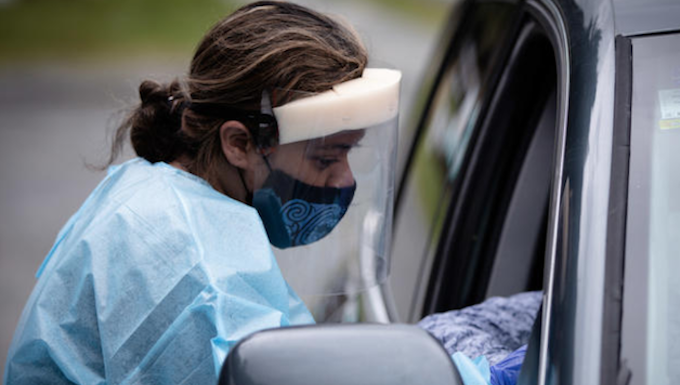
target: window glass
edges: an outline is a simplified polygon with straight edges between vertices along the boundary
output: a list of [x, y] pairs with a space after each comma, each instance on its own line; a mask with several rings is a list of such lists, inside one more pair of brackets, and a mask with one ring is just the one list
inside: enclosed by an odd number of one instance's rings
[[436, 86], [432, 104], [417, 143], [413, 158], [404, 180], [405, 184], [395, 222], [395, 234], [393, 246], [391, 280], [396, 306], [403, 321], [417, 321], [425, 283], [419, 279], [427, 276], [438, 241], [442, 223], [449, 205], [450, 193], [449, 189], [459, 174], [466, 150], [478, 117], [481, 101], [485, 96], [493, 66], [498, 57], [503, 38], [509, 34], [514, 6], [507, 3], [486, 3], [478, 6], [471, 13], [471, 19], [461, 37], [458, 49], [447, 64], [440, 82]]
[[622, 355], [632, 372], [632, 384], [680, 384], [680, 312], [680, 280], [677, 275], [680, 270], [680, 175], [678, 171], [680, 157], [680, 34], [633, 39], [633, 86], [630, 169], [624, 294]]

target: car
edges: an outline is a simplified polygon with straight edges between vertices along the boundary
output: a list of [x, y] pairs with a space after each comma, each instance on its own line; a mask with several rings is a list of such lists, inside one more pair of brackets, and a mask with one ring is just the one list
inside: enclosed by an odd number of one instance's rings
[[542, 289], [543, 302], [531, 334], [518, 384], [672, 384], [680, 381], [680, 281], [673, 275], [680, 270], [680, 199], [680, 63], [680, 2], [668, 0], [470, 0], [457, 3], [424, 80], [410, 140], [412, 144], [399, 184], [395, 212], [390, 281], [364, 295], [364, 319], [390, 325], [318, 326], [259, 332], [240, 343], [229, 356], [223, 370], [223, 383], [268, 383], [258, 372], [278, 384], [307, 383], [415, 383], [429, 375], [428, 383], [456, 384], [461, 380], [445, 352], [422, 347], [430, 337], [398, 322], [413, 323], [428, 315], [471, 306], [487, 298]]

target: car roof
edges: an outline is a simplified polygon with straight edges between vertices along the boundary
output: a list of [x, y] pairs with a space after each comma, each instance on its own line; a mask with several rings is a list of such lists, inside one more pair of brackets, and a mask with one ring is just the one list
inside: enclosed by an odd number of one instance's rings
[[660, 33], [680, 30], [680, 1], [676, 0], [613, 0], [612, 2], [614, 9], [615, 25], [617, 34], [628, 36]]

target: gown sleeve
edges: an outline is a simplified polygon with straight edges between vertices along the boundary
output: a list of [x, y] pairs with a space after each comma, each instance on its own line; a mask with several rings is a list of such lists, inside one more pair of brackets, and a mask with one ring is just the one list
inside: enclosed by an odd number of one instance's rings
[[[290, 307], [299, 300], [282, 277], [258, 217], [249, 210], [205, 200], [196, 205], [177, 194], [169, 200], [160, 195], [125, 202], [85, 222], [78, 221], [55, 250], [44, 270], [19, 324], [10, 352], [5, 375], [5, 384], [52, 383], [103, 384], [215, 384], [228, 350], [245, 336], [258, 330], [314, 321], [304, 305]], [[162, 204], [163, 210], [155, 209], [154, 204]]]

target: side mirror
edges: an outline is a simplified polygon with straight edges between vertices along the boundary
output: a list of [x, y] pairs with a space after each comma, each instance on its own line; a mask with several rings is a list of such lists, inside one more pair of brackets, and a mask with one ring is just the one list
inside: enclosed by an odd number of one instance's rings
[[423, 330], [413, 325], [380, 325], [359, 324], [355, 325], [339, 325], [307, 326], [267, 330], [253, 334], [240, 342], [232, 349], [222, 368], [219, 385], [313, 385], [323, 384], [328, 385], [400, 385], [426, 384], [431, 385], [459, 385], [463, 384], [452, 360], [440, 343]]

